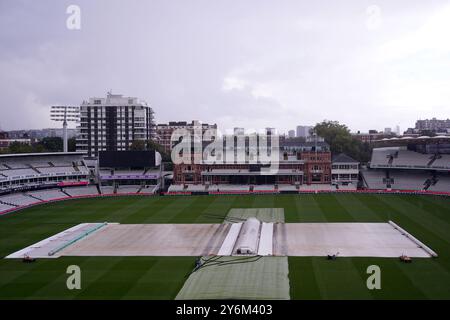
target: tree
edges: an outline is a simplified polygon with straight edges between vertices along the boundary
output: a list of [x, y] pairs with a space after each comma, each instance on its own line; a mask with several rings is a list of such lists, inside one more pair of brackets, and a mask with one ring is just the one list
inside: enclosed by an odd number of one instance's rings
[[130, 148], [130, 150], [135, 151], [145, 151], [147, 149], [146, 146], [146, 142], [142, 140], [135, 140], [131, 143]]
[[63, 139], [60, 137], [45, 137], [38, 143], [41, 145], [42, 145], [45, 151], [43, 152], [59, 152], [63, 151]]
[[[11, 154], [20, 153], [32, 153], [55, 152], [59, 152], [63, 151], [63, 139], [59, 137], [44, 137], [40, 142], [34, 143], [30, 145], [25, 143], [15, 142], [11, 143], [9, 147], [1, 153], [7, 153]], [[69, 151], [75, 151], [75, 139], [69, 139]]]
[[147, 148], [155, 150], [161, 154], [162, 161], [165, 162], [171, 162], [171, 157], [170, 153], [166, 152], [163, 146], [152, 140], [148, 140], [147, 143]]
[[345, 153], [356, 160], [361, 162], [365, 162], [369, 161], [371, 153], [371, 148], [368, 143], [364, 143], [352, 136], [347, 126], [336, 121], [329, 121], [325, 120], [322, 122], [315, 125], [314, 131], [330, 145], [330, 149], [333, 154]]
[[33, 147], [30, 145], [25, 143], [17, 142], [13, 142], [9, 145], [8, 150], [7, 154], [8, 153], [13, 153], [11, 154], [20, 153], [29, 153], [33, 152]]
[[72, 138], [68, 139], [68, 151], [71, 152], [75, 152], [76, 150], [76, 140], [75, 138]]

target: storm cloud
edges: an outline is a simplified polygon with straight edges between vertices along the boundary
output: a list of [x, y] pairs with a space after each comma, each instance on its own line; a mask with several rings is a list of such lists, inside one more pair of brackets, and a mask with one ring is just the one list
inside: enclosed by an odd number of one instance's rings
[[[398, 125], [404, 130], [420, 118], [449, 117], [450, 109], [450, 3], [446, 1], [274, 1], [248, 0], [244, 1], [206, 0], [116, 1], [106, 0], [74, 1], [46, 0], [34, 1], [0, 0], [0, 127], [5, 130], [56, 126], [48, 120], [49, 106], [56, 104], [78, 104], [92, 96], [104, 96], [107, 91], [138, 97], [148, 102], [154, 109], [157, 122], [198, 119], [205, 122], [217, 123], [223, 131], [236, 126], [248, 128], [276, 127], [282, 132], [301, 124], [314, 124], [324, 119], [337, 120], [348, 125], [353, 130], [381, 129]], [[66, 27], [67, 7], [73, 3], [81, 8], [81, 30], [71, 30]]]

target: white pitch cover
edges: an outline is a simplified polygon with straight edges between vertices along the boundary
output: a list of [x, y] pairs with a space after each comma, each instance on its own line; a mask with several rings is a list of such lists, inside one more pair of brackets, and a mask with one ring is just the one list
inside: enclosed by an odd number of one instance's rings
[[223, 242], [221, 247], [219, 250], [218, 255], [221, 256], [228, 256], [232, 255], [232, 252], [236, 241], [239, 235], [242, 225], [242, 223], [233, 223], [230, 228], [226, 237]]
[[266, 256], [274, 254], [273, 253], [273, 223], [264, 223], [263, 221], [262, 225], [259, 244], [258, 253], [258, 255], [262, 256]]

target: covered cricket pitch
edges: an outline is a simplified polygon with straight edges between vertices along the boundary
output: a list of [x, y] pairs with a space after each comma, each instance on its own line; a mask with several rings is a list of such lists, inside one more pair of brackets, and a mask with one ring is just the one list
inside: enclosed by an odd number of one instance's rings
[[25, 255], [35, 258], [49, 258], [63, 256], [223, 256], [248, 255], [271, 256], [317, 256], [336, 255], [350, 257], [398, 257], [403, 255], [426, 258], [438, 255], [432, 250], [393, 222], [383, 223], [287, 223], [275, 216], [263, 217], [256, 211], [246, 216], [236, 216], [232, 211], [224, 223], [210, 224], [134, 224], [100, 223], [81, 224], [10, 255], [7, 258], [19, 258]]
[[[0, 297], [6, 298], [157, 299], [219, 299], [224, 298], [245, 299], [369, 299], [448, 298], [448, 199], [398, 195], [393, 196], [379, 195], [341, 194], [337, 195], [267, 196], [235, 196], [136, 198], [132, 197], [119, 198], [75, 200], [36, 207], [3, 217], [0, 234], [3, 257], [16, 253], [8, 259], [0, 259]], [[235, 253], [235, 243], [230, 230], [253, 216], [261, 222], [256, 254], [242, 255]], [[147, 234], [163, 230], [162, 225], [176, 226], [182, 229], [164, 229], [165, 240], [154, 243], [159, 251], [144, 254], [158, 254], [165, 249], [170, 254], [172, 233], [188, 241], [178, 240], [179, 249], [198, 256], [133, 256], [128, 241], [142, 245], [154, 240]], [[360, 252], [349, 252], [348, 243], [353, 251], [364, 249], [363, 254], [372, 254], [367, 249], [369, 242], [383, 248], [386, 243], [393, 246], [395, 239], [403, 237], [401, 247], [395, 247], [395, 257], [359, 256]], [[69, 265], [78, 265], [82, 271], [82, 290], [75, 292], [66, 290], [66, 270]], [[381, 279], [383, 290], [371, 291], [366, 288], [367, 268], [372, 265], [380, 266], [382, 273]], [[439, 259], [414, 258], [411, 249], [422, 252], [412, 235], [439, 253]], [[100, 247], [119, 247], [120, 256], [96, 256], [101, 238], [105, 243]], [[92, 256], [71, 256], [69, 252], [92, 246]], [[31, 264], [19, 262], [26, 253], [37, 256], [36, 262]], [[398, 259], [397, 253], [412, 256], [413, 264], [406, 264]], [[231, 256], [210, 255], [210, 251], [231, 250]], [[203, 236], [197, 237], [190, 224], [200, 225]], [[339, 253], [336, 260], [330, 259], [325, 255]], [[323, 251], [323, 253], [305, 252], [306, 248]], [[223, 232], [220, 237], [215, 232], [221, 224]], [[291, 254], [316, 254], [317, 256], [295, 256]], [[389, 224], [390, 219], [406, 230]], [[112, 236], [109, 241], [102, 234]], [[255, 246], [251, 236], [249, 245]]]

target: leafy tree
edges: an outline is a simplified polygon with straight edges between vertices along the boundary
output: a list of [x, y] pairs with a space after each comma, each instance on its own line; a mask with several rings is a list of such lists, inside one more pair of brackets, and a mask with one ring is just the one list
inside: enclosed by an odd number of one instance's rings
[[352, 136], [347, 126], [336, 121], [329, 121], [325, 120], [322, 122], [315, 125], [314, 130], [318, 136], [323, 137], [330, 146], [331, 152], [334, 154], [345, 153], [356, 160], [364, 163], [365, 162], [369, 161], [372, 149], [368, 143], [364, 143]]
[[135, 140], [131, 143], [130, 148], [130, 150], [135, 151], [145, 151], [147, 149], [146, 146], [146, 142], [142, 140]]
[[63, 139], [60, 137], [45, 137], [38, 143], [43, 146], [44, 153], [45, 152], [62, 152], [63, 150]]
[[71, 152], [75, 152], [76, 150], [76, 140], [75, 138], [72, 138], [68, 139], [68, 151]]
[[32, 145], [32, 152], [34, 153], [38, 153], [49, 152], [44, 146], [44, 145], [37, 143], [39, 144], [36, 144]]
[[33, 148], [32, 146], [25, 143], [16, 142], [12, 142], [9, 146], [8, 148], [8, 152], [6, 153], [29, 153], [33, 152]]
[[172, 162], [170, 153], [165, 151], [164, 147], [156, 142], [152, 140], [148, 140], [147, 143], [147, 148], [155, 150], [161, 154], [162, 160], [164, 162]]

